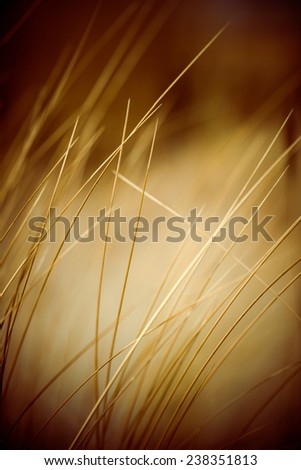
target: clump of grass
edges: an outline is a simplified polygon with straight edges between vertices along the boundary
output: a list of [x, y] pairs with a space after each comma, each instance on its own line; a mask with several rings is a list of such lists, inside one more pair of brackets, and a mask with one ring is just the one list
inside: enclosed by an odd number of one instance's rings
[[[300, 429], [292, 417], [300, 412], [300, 320], [298, 290], [300, 269], [298, 201], [288, 195], [287, 185], [296, 186], [298, 170], [293, 179], [288, 168], [295, 162], [300, 136], [287, 140], [287, 129], [295, 114], [284, 103], [285, 119], [276, 108], [295, 85], [295, 80], [290, 79], [242, 122], [237, 122], [230, 133], [226, 117], [218, 117], [215, 132], [204, 124], [186, 131], [187, 120], [198, 122], [202, 107], [174, 108], [177, 88], [226, 35], [231, 27], [221, 27], [191, 60], [183, 60], [181, 68], [141, 112], [135, 95], [125, 99], [126, 80], [137, 68], [155, 37], [170, 19], [176, 5], [166, 2], [156, 13], [147, 5], [130, 5], [92, 45], [89, 40], [100, 15], [97, 8], [71, 57], [64, 53], [32, 106], [27, 118], [15, 136], [3, 162], [4, 181], [1, 191], [3, 210], [2, 244], [1, 383], [2, 444], [14, 448], [270, 448], [295, 446]], [[97, 238], [91, 243], [66, 242], [73, 226], [65, 233], [59, 231], [55, 244], [46, 240], [28, 244], [28, 219], [34, 215], [45, 216], [44, 230], [51, 232], [50, 211], [52, 207], [71, 220], [78, 215], [82, 221], [106, 207], [108, 216], [118, 207], [123, 214], [151, 219], [159, 215], [183, 215], [194, 206], [202, 216], [219, 215], [220, 221], [211, 234], [202, 233], [203, 243], [192, 242], [189, 230], [181, 243], [165, 243], [166, 227], [161, 225], [159, 243], [137, 243], [138, 233], [126, 243], [106, 243]], [[261, 214], [275, 214], [271, 228], [275, 240], [241, 243], [225, 240], [218, 244], [212, 240], [234, 215], [245, 215], [249, 222], [238, 234], [251, 233], [251, 206], [256, 206]], [[106, 45], [111, 54], [100, 73], [91, 73]], [[110, 121], [110, 111], [118, 101], [118, 114]], [[113, 235], [110, 222], [106, 227], [106, 236]], [[83, 227], [82, 236], [86, 236], [90, 229]], [[223, 125], [231, 135], [223, 136]]]

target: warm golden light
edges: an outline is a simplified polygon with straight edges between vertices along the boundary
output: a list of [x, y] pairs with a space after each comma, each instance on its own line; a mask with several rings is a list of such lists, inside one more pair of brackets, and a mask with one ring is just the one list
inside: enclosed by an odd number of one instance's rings
[[[258, 1], [160, 1], [69, 2], [65, 0], [2, 7], [7, 24], [0, 43], [3, 62], [1, 109], [1, 255], [2, 261], [1, 298], [1, 447], [16, 449], [99, 449], [273, 449], [300, 448], [301, 325], [300, 306], [300, 47], [300, 8], [293, 2], [275, 2], [271, 8]], [[124, 219], [119, 228], [122, 240], [116, 239], [116, 209]], [[203, 219], [188, 221], [189, 213]], [[100, 210], [109, 220], [102, 224]]]

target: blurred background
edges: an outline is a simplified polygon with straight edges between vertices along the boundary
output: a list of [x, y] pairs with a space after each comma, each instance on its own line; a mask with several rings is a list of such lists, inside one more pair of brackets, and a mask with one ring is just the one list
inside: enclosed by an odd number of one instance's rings
[[[142, 112], [187, 63], [221, 27], [230, 21], [230, 26], [223, 35], [173, 90], [171, 107], [173, 112], [182, 112], [183, 126], [188, 129], [201, 123], [202, 127], [215, 130], [218, 123], [233, 125], [233, 121], [247, 118], [270, 98], [274, 103], [269, 109], [269, 119], [279, 111], [286, 115], [287, 109], [294, 108], [296, 117], [292, 121], [290, 132], [294, 133], [294, 122], [300, 120], [300, 5], [298, 1], [272, 2], [251, 0], [205, 1], [195, 0], [170, 2], [117, 0], [113, 2], [48, 0], [34, 2], [25, 1], [1, 2], [1, 129], [1, 142], [6, 145], [28, 113], [41, 88], [46, 82], [56, 66], [71, 58], [82, 37], [93, 14], [97, 15], [83, 47], [83, 52], [89, 50], [112, 25], [124, 15], [117, 33], [111, 34], [79, 79], [73, 78], [72, 100], [65, 98], [64, 107], [65, 113], [78, 107], [90, 86], [101, 73], [114, 51], [122, 42], [133, 45], [133, 62], [123, 69], [118, 98], [113, 99], [106, 119], [113, 119], [117, 126], [108, 126], [112, 133], [112, 128], [121, 125], [120, 107], [124, 107], [128, 98], [132, 98], [133, 116]], [[185, 121], [184, 111], [188, 106], [198, 110], [198, 117], [193, 121], [194, 115]], [[126, 20], [135, 16], [135, 24]]]
[[[1, 184], [2, 234], [7, 229], [27, 200], [66, 149], [76, 118], [80, 117], [76, 132], [79, 138], [66, 165], [53, 203], [61, 210], [91, 174], [120, 143], [128, 99], [131, 99], [128, 130], [133, 128], [174, 79], [223, 26], [230, 24], [161, 101], [159, 124], [147, 191], [179, 214], [187, 215], [192, 207], [203, 208], [202, 214], [224, 216], [293, 108], [290, 118], [251, 182], [255, 184], [289, 146], [293, 147], [237, 212], [249, 218], [251, 206], [260, 204], [282, 172], [287, 171], [263, 206], [262, 215], [276, 215], [269, 226], [276, 241], [300, 215], [300, 146], [294, 145], [300, 134], [301, 114], [301, 9], [300, 2], [219, 0], [146, 1], [44, 0], [1, 2], [0, 70]], [[231, 299], [231, 282], [238, 283], [272, 246], [264, 242], [233, 246], [234, 258], [223, 257], [224, 252], [213, 244], [182, 292], [180, 287], [154, 324], [159, 328], [138, 347], [122, 380], [108, 393], [102, 412], [145, 360], [151, 364], [124, 394], [97, 433], [82, 443], [82, 447], [138, 448], [300, 448], [300, 289], [297, 282], [275, 303], [229, 357], [192, 404], [184, 418], [169, 422], [195, 375], [204, 367], [191, 392], [198, 390], [209, 373], [253, 319], [298, 272], [300, 253], [300, 227], [296, 227], [259, 271], [260, 279], [254, 277], [233, 303], [203, 348], [198, 349], [224, 308], [223, 299]], [[48, 424], [48, 420], [74, 389], [96, 369], [92, 345], [58, 381], [47, 388], [40, 399], [35, 398], [52, 377], [93, 340], [102, 244], [63, 246], [58, 265], [51, 265], [63, 238], [54, 245], [42, 243], [32, 265], [27, 262], [16, 271], [32, 247], [25, 241], [28, 233], [25, 212], [4, 239], [5, 270], [1, 283], [6, 288], [2, 320], [2, 433], [6, 447], [67, 448], [97, 399], [94, 385], [89, 382]], [[160, 242], [136, 247], [121, 316], [126, 325], [119, 328], [113, 351], [120, 350], [137, 337], [140, 325], [148, 318], [153, 297], [175, 256], [176, 264], [154, 305], [162, 301], [200, 248], [189, 243], [179, 257], [175, 245]], [[99, 362], [110, 359], [112, 350], [112, 325], [116, 320], [130, 252], [130, 244], [109, 246], [101, 302]], [[150, 120], [124, 147], [120, 172], [141, 188], [155, 122]], [[97, 215], [99, 208], [109, 205], [114, 175], [108, 171], [82, 211], [83, 216]], [[141, 194], [120, 180], [114, 205], [132, 216], [137, 214]], [[28, 215], [46, 213], [57, 175], [53, 173], [38, 199], [30, 202]], [[217, 343], [251, 302], [250, 312], [213, 358], [205, 363]], [[125, 356], [121, 354], [112, 364], [111, 372], [105, 366], [98, 377], [99, 394]], [[151, 219], [162, 213], [162, 208], [146, 198], [142, 211]], [[169, 343], [167, 332], [160, 322], [174, 315], [170, 325], [175, 328], [175, 343]], [[71, 219], [91, 184], [67, 208], [66, 215]], [[277, 275], [280, 281], [252, 306], [252, 302]], [[179, 388], [172, 389], [193, 356], [197, 354]], [[153, 397], [152, 393], [170, 366], [172, 370]], [[53, 269], [48, 281], [42, 285], [50, 265]], [[180, 315], [187, 310], [192, 313], [187, 322]], [[175, 361], [180, 350], [184, 359]], [[191, 349], [184, 349], [194, 337]], [[285, 274], [288, 264], [296, 264]], [[226, 239], [224, 250], [230, 246]]]

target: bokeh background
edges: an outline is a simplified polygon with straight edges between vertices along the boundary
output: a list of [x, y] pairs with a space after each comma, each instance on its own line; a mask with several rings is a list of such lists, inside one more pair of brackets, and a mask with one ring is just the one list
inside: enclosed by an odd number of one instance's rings
[[[299, 2], [237, 1], [91, 1], [46, 0], [1, 2], [0, 140], [1, 148], [1, 234], [5, 232], [39, 183], [66, 150], [77, 115], [80, 119], [75, 133], [79, 137], [60, 179], [53, 203], [61, 211], [85, 181], [120, 143], [128, 99], [131, 98], [128, 127], [131, 131], [165, 89], [202, 48], [227, 23], [228, 27], [163, 99], [158, 113], [159, 126], [146, 190], [162, 202], [161, 206], [145, 197], [143, 214], [150, 219], [166, 213], [166, 206], [185, 216], [195, 206], [205, 215], [224, 216], [293, 108], [293, 113], [249, 185], [255, 184], [289, 146], [294, 146], [236, 212], [249, 218], [251, 205], [259, 205], [285, 169], [285, 174], [262, 207], [262, 215], [275, 214], [270, 226], [275, 241], [300, 217], [300, 147], [293, 145], [300, 135], [301, 109], [300, 83], [301, 8]], [[77, 446], [85, 448], [300, 448], [300, 289], [297, 279], [267, 310], [207, 383], [206, 378], [252, 321], [298, 273], [300, 253], [300, 228], [298, 224], [234, 300], [241, 281], [272, 246], [264, 241], [234, 246], [231, 256], [222, 257], [231, 244], [226, 239], [223, 250], [212, 244], [187, 282], [181, 283], [153, 323], [158, 328], [141, 342], [120, 378], [114, 383], [93, 418], [103, 418]], [[68, 448], [94, 405], [127, 353], [123, 352], [107, 366], [112, 350], [113, 333], [119, 311], [120, 321], [112, 352], [121, 350], [138, 337], [141, 327], [166, 297], [201, 247], [189, 242], [178, 255], [178, 245], [164, 242], [164, 227], [158, 244], [137, 245], [126, 281], [131, 243], [107, 247], [98, 329], [97, 364], [104, 364], [98, 376], [89, 381], [64, 405], [64, 401], [95, 369], [94, 337], [99, 277], [105, 247], [100, 242], [61, 248], [58, 264], [52, 265], [64, 236], [61, 232], [56, 244], [41, 243], [36, 256], [29, 253], [27, 218], [32, 214], [45, 214], [58, 176], [58, 170], [49, 177], [41, 195], [37, 194], [3, 240], [4, 267], [1, 284], [5, 291], [1, 316], [2, 445], [7, 448]], [[142, 187], [155, 122], [152, 118], [124, 147], [120, 170], [130, 181]], [[81, 211], [84, 228], [87, 215], [97, 215], [100, 208], [109, 207], [114, 175], [108, 170]], [[141, 194], [122, 181], [118, 181], [114, 204], [129, 216], [137, 215]], [[211, 358], [216, 345], [246, 309], [247, 315]], [[71, 220], [92, 183], [65, 210]], [[278, 275], [280, 280], [259, 297]], [[167, 279], [161, 284], [174, 259], [175, 263]], [[151, 302], [160, 288], [155, 304]], [[49, 384], [60, 370], [59, 378]]]

